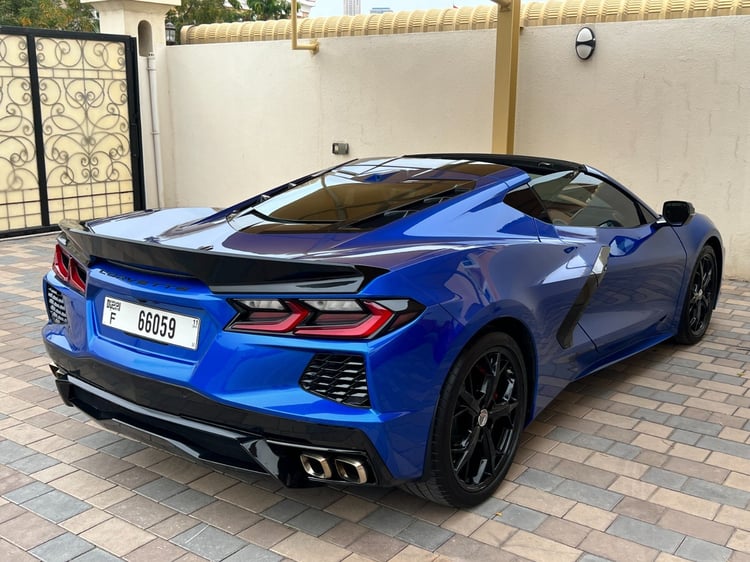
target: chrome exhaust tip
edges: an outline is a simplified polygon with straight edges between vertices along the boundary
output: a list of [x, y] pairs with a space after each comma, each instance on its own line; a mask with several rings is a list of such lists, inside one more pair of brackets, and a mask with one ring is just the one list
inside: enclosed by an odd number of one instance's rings
[[336, 470], [340, 478], [348, 482], [363, 484], [368, 480], [366, 468], [362, 462], [356, 459], [342, 457], [335, 459], [335, 464]]
[[329, 461], [326, 457], [318, 454], [310, 453], [303, 453], [299, 456], [304, 471], [310, 476], [320, 479], [330, 479], [333, 474]]

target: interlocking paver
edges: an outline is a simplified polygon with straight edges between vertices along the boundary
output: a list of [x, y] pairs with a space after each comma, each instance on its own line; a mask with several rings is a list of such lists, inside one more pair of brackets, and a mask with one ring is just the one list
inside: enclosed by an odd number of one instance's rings
[[174, 510], [164, 506], [146, 497], [136, 495], [116, 504], [108, 507], [107, 511], [139, 527], [144, 528], [150, 527], [162, 521], [175, 514]]
[[[347, 546], [346, 549], [370, 559], [382, 562], [387, 561], [408, 546], [406, 542], [397, 538], [372, 530], [363, 534], [358, 538]], [[287, 540], [295, 539], [296, 535]]]
[[32, 482], [24, 486], [16, 488], [11, 491], [4, 493], [2, 497], [19, 504], [41, 495], [49, 492], [53, 490], [53, 488], [42, 483], [32, 481]]
[[459, 560], [478, 560], [490, 562], [519, 562], [519, 557], [515, 554], [470, 538], [464, 537], [460, 535], [456, 535], [444, 543], [436, 552], [442, 556], [446, 557], [450, 560], [454, 559]]
[[71, 533], [65, 533], [41, 545], [34, 548], [30, 552], [44, 562], [66, 562], [75, 558], [85, 553], [94, 548], [92, 544]]
[[9, 560], [15, 562], [35, 562], [39, 559], [27, 553], [22, 549], [0, 538], [0, 559], [5, 560]]
[[93, 449], [98, 449], [119, 441], [121, 438], [117, 435], [108, 431], [103, 430], [90, 434], [79, 439], [78, 442]]
[[491, 519], [498, 513], [503, 511], [509, 504], [508, 502], [495, 498], [489, 498], [488, 500], [467, 510], [471, 512], [482, 516], [487, 519]]
[[0, 463], [7, 465], [20, 459], [33, 455], [35, 452], [34, 450], [14, 442], [14, 441], [5, 439], [7, 440], [0, 441]]
[[210, 560], [215, 561], [221, 560], [238, 551], [245, 546], [244, 541], [225, 532], [205, 524], [200, 524], [174, 537], [173, 542], [192, 552]]
[[101, 451], [116, 457], [125, 459], [127, 457], [145, 449], [147, 449], [147, 446], [129, 439], [121, 439], [101, 448]]
[[59, 401], [38, 334], [45, 317], [38, 282], [48, 266], [54, 239], [53, 235], [0, 242], [0, 463], [0, 560], [71, 559], [80, 551], [77, 561], [209, 559], [247, 560], [384, 560], [405, 561], [468, 559], [476, 560], [575, 559], [586, 562], [605, 560], [748, 560], [750, 544], [750, 319], [750, 283], [726, 281], [712, 327], [702, 342], [689, 348], [666, 343], [571, 385], [528, 429], [508, 477], [492, 499], [469, 510], [434, 505], [397, 490], [366, 488], [287, 490], [272, 478], [223, 474], [98, 428], [85, 415]]
[[728, 525], [715, 521], [710, 521], [705, 519], [669, 509], [667, 509], [658, 521], [658, 525], [663, 528], [672, 530], [685, 535], [705, 540], [717, 544], [724, 545], [732, 534], [735, 529]]
[[136, 549], [123, 558], [129, 562], [171, 562], [180, 558], [188, 554], [188, 551], [170, 542], [158, 538]]
[[688, 477], [682, 474], [658, 468], [653, 467], [648, 469], [642, 477], [642, 480], [649, 483], [675, 490], [679, 490], [688, 479]]
[[354, 496], [346, 495], [327, 507], [326, 511], [350, 521], [357, 522], [377, 509], [377, 505]]
[[90, 505], [58, 490], [53, 490], [24, 502], [21, 506], [41, 516], [53, 522], [58, 523], [77, 515], [91, 508]]
[[288, 499], [284, 499], [265, 510], [260, 514], [265, 517], [283, 523], [303, 512], [307, 508], [304, 504]]
[[170, 479], [162, 477], [141, 486], [134, 491], [141, 494], [156, 501], [162, 501], [175, 495], [187, 489], [187, 487]]
[[704, 562], [708, 560], [719, 562], [727, 561], [733, 552], [728, 548], [724, 547], [698, 539], [687, 536], [676, 552], [677, 555], [696, 562]]
[[367, 527], [371, 528], [387, 535], [394, 536], [402, 531], [415, 520], [411, 517], [387, 508], [381, 507], [361, 520], [360, 523]]
[[639, 520], [624, 516], [619, 516], [606, 531], [607, 533], [665, 552], [673, 553], [685, 538], [682, 534], [660, 528], [654, 525]]
[[123, 559], [99, 548], [94, 548], [75, 558], [75, 562], [118, 562]]
[[613, 455], [624, 459], [631, 460], [637, 457], [642, 451], [642, 449], [636, 446], [632, 445], [628, 443], [614, 443], [606, 452], [611, 455]]
[[525, 471], [515, 479], [515, 482], [534, 488], [547, 491], [551, 491], [563, 482], [563, 478], [559, 476], [531, 468]]
[[510, 505], [503, 510], [502, 514], [497, 516], [497, 520], [505, 524], [529, 531], [534, 531], [538, 526], [542, 524], [548, 516], [546, 514], [518, 505]]
[[213, 497], [193, 489], [187, 489], [172, 496], [162, 501], [162, 503], [182, 513], [189, 514], [201, 508], [206, 506], [215, 501]]
[[249, 511], [220, 500], [218, 500], [193, 512], [192, 516], [197, 519], [207, 522], [213, 526], [232, 534], [236, 534], [263, 520], [261, 517]]
[[[267, 548], [271, 547], [294, 533], [295, 531], [283, 525], [267, 519], [261, 519], [259, 522], [238, 534], [239, 537], [258, 545]], [[357, 526], [362, 534], [368, 530], [365, 527]], [[335, 540], [333, 544], [338, 544]], [[357, 538], [353, 536], [352, 540]]]
[[25, 512], [20, 515], [12, 519], [4, 521], [0, 527], [0, 536], [23, 549], [29, 550], [54, 538], [64, 533], [63, 529], [30, 512]]
[[314, 508], [310, 508], [295, 516], [288, 520], [286, 524], [291, 527], [307, 533], [313, 536], [319, 536], [336, 526], [342, 519]]
[[153, 535], [125, 521], [115, 518], [111, 518], [83, 532], [80, 536], [95, 545], [117, 556], [122, 556], [143, 545], [154, 539]]
[[512, 536], [502, 547], [510, 552], [531, 560], [563, 562], [572, 562], [577, 560], [581, 554], [580, 550], [568, 546], [525, 531], [520, 531]]
[[283, 557], [277, 554], [268, 551], [255, 545], [249, 544], [244, 547], [239, 551], [224, 559], [227, 562], [245, 562], [249, 560], [256, 562], [276, 562], [283, 559]]
[[320, 538], [339, 546], [346, 547], [370, 530], [347, 520], [343, 520], [321, 535]]
[[555, 489], [555, 493], [564, 497], [608, 510], [610, 510], [623, 498], [620, 494], [579, 482], [567, 480]]
[[25, 474], [30, 474], [35, 473], [53, 466], [59, 464], [58, 460], [41, 453], [35, 453], [7, 464], [8, 466]]
[[428, 550], [433, 551], [440, 547], [442, 544], [453, 536], [452, 532], [446, 530], [425, 522], [416, 520], [397, 535], [397, 538]]
[[746, 509], [750, 500], [750, 492], [724, 486], [695, 478], [691, 478], [682, 486], [682, 491], [691, 495], [713, 501], [717, 501], [724, 504]]
[[664, 507], [656, 505], [650, 502], [634, 498], [625, 497], [616, 505], [613, 511], [619, 514], [627, 516], [653, 524], [657, 522], [662, 515], [668, 509]]

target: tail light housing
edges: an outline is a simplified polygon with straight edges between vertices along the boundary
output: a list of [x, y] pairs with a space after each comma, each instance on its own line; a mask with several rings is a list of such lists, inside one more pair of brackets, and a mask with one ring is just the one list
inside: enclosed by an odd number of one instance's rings
[[226, 329], [232, 331], [280, 334], [313, 337], [367, 339], [392, 331], [416, 318], [425, 309], [420, 303], [407, 299], [231, 299], [231, 303], [239, 312]]
[[52, 269], [58, 278], [72, 288], [83, 294], [86, 290], [87, 278], [87, 271], [85, 267], [76, 260], [58, 243], [56, 246], [52, 265]]

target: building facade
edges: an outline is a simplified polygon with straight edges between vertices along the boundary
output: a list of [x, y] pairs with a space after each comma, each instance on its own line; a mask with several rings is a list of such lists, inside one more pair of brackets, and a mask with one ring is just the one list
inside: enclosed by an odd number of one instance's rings
[[352, 16], [361, 14], [361, 0], [343, 0], [344, 15]]

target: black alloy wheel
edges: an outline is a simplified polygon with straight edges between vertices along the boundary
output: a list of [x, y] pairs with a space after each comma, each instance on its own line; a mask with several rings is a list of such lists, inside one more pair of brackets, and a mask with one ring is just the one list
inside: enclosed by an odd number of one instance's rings
[[691, 274], [676, 338], [679, 343], [693, 344], [701, 340], [708, 327], [716, 301], [719, 284], [717, 262], [715, 253], [712, 247], [706, 245], [701, 251]]
[[527, 382], [522, 353], [516, 342], [506, 333], [493, 333], [482, 337], [464, 351], [450, 372], [438, 406], [432, 440], [432, 466], [427, 468], [429, 476], [424, 482], [407, 485], [408, 490], [436, 502], [454, 506], [471, 506], [480, 503], [489, 497], [499, 485], [511, 465], [526, 420]]

